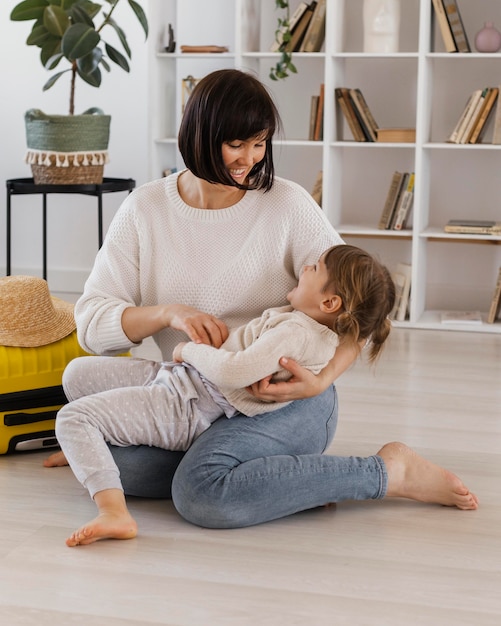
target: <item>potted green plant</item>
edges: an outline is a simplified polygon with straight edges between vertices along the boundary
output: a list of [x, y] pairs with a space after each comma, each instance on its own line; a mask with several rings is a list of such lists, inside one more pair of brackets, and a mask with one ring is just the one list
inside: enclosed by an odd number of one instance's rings
[[[69, 75], [69, 115], [48, 115], [35, 108], [25, 113], [28, 152], [27, 161], [31, 166], [35, 183], [68, 184], [102, 182], [104, 165], [107, 160], [110, 117], [95, 107], [75, 116], [75, 86], [78, 78], [95, 87], [100, 87], [102, 78], [101, 69], [111, 71], [110, 60], [128, 73], [131, 51], [125, 34], [114, 18], [114, 13], [121, 0], [105, 0], [105, 4], [84, 0], [25, 0], [14, 6], [9, 18], [14, 21], [35, 21], [25, 44], [40, 48], [40, 60], [46, 70], [55, 70], [62, 61], [69, 63], [68, 67], [52, 75], [43, 86], [44, 91], [48, 90], [64, 75]], [[136, 0], [127, 0], [144, 31], [148, 37], [148, 22], [144, 11]], [[103, 39], [102, 32], [105, 27], [107, 32], [115, 32], [125, 54]]]

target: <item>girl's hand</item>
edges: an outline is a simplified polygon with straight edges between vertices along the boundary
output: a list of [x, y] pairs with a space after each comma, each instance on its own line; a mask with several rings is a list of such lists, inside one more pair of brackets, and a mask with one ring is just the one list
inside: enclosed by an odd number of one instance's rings
[[269, 402], [284, 402], [308, 398], [318, 395], [327, 389], [332, 380], [330, 376], [325, 376], [322, 371], [317, 375], [299, 365], [294, 360], [286, 358], [281, 358], [279, 364], [293, 375], [288, 381], [274, 383], [270, 382], [271, 376], [266, 378], [251, 385], [247, 389], [251, 394], [261, 400]]
[[184, 346], [185, 346], [187, 342], [179, 342], [181, 343], [177, 344], [173, 351], [173, 361], [181, 363], [183, 361], [182, 356], [182, 350]]
[[188, 336], [190, 340], [196, 343], [201, 343], [219, 348], [228, 336], [228, 330], [226, 324], [221, 320], [213, 316], [186, 305], [177, 304], [175, 305], [169, 305], [167, 309], [167, 322], [166, 326], [182, 331]]

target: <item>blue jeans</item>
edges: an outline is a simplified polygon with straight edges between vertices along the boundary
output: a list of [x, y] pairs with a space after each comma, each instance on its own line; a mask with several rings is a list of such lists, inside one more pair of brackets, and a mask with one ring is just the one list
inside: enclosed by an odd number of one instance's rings
[[122, 483], [126, 494], [149, 497], [171, 497], [178, 512], [190, 522], [207, 528], [234, 528], [254, 525], [333, 502], [383, 498], [387, 488], [387, 474], [381, 457], [340, 457], [322, 454], [333, 438], [337, 423], [337, 396], [334, 386], [315, 398], [293, 402], [283, 409], [254, 417], [237, 416], [230, 419], [220, 418], [192, 444], [187, 452], [172, 452], [141, 446], [122, 448], [112, 447], [113, 456], [120, 470]]

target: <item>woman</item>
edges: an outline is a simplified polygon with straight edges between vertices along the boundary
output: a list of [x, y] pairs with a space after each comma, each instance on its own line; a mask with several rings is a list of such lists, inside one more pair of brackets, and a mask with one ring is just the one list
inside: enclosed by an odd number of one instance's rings
[[[253, 76], [235, 69], [212, 72], [197, 84], [188, 101], [179, 132], [179, 148], [187, 169], [139, 188], [126, 199], [114, 219], [75, 310], [79, 339], [85, 350], [103, 355], [117, 354], [140, 344], [143, 339], [153, 336], [165, 360], [172, 360], [172, 349], [185, 338], [219, 347], [228, 335], [228, 330], [260, 315], [264, 309], [286, 304], [286, 294], [295, 286], [302, 267], [314, 263], [325, 249], [343, 242], [309, 194], [297, 184], [274, 176], [272, 138], [279, 125], [279, 114], [265, 87]], [[266, 401], [294, 401], [283, 409], [253, 417], [219, 418], [184, 454], [145, 447], [112, 448], [126, 494], [151, 497], [172, 497], [179, 514], [197, 525], [217, 528], [244, 527], [336, 501], [400, 496], [470, 509], [477, 508], [477, 500], [457, 477], [426, 461], [401, 444], [388, 444], [370, 458], [322, 456], [332, 439], [337, 421], [337, 399], [333, 381], [356, 359], [357, 351], [341, 345], [332, 361], [316, 376], [286, 358], [280, 363], [294, 375], [290, 382], [273, 385], [268, 379], [252, 385], [253, 394]], [[84, 358], [73, 361], [65, 372], [63, 384], [69, 400], [111, 388], [145, 384], [132, 375], [126, 381], [111, 369], [104, 374], [96, 375], [95, 359]], [[56, 465], [65, 461], [55, 454], [45, 464]], [[100, 537], [98, 527], [92, 540]]]

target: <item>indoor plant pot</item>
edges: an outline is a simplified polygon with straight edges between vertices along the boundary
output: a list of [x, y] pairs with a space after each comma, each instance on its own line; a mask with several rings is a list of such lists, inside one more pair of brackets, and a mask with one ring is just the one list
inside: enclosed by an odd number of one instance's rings
[[[28, 150], [26, 160], [31, 166], [35, 184], [66, 184], [102, 183], [104, 165], [108, 160], [108, 146], [110, 117], [97, 108], [90, 109], [79, 115], [74, 115], [75, 84], [77, 76], [95, 88], [101, 85], [101, 68], [110, 71], [110, 60], [128, 72], [131, 52], [124, 32], [113, 18], [113, 13], [121, 0], [107, 0], [105, 5], [86, 0], [25, 0], [14, 7], [9, 18], [14, 21], [34, 20], [34, 25], [25, 43], [39, 47], [42, 65], [49, 70], [55, 69], [64, 58], [70, 66], [55, 74], [44, 84], [43, 91], [49, 89], [63, 74], [71, 73], [69, 115], [48, 115], [37, 109], [27, 111], [25, 117]], [[101, 31], [106, 26], [114, 30], [127, 56], [102, 39]], [[140, 5], [134, 0], [126, 0], [148, 36], [148, 25], [146, 16]], [[101, 19], [99, 26], [94, 23], [95, 19]]]

